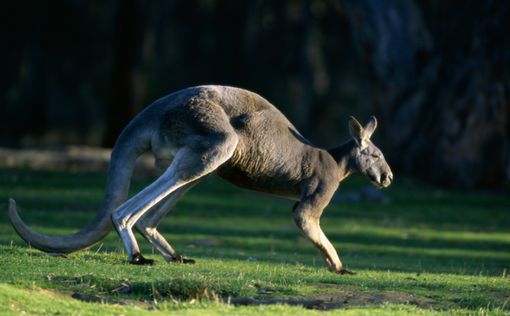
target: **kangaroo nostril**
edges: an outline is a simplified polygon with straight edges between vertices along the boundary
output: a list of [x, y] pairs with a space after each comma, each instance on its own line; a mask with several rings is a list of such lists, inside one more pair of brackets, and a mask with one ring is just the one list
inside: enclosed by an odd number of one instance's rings
[[388, 185], [392, 182], [393, 178], [393, 175], [390, 173], [386, 173], [386, 172], [382, 174], [381, 173], [380, 182], [380, 183], [384, 185]]

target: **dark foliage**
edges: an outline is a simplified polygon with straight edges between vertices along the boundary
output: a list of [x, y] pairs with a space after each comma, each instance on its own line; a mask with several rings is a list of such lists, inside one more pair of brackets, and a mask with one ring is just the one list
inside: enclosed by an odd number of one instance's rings
[[439, 183], [468, 187], [502, 187], [510, 182], [510, 121], [509, 98], [510, 42], [506, 37], [509, 28], [510, 4], [506, 1], [399, 1], [385, 0], [201, 1], [108, 1], [100, 3], [83, 1], [21, 1], [2, 3], [1, 53], [0, 105], [0, 145], [21, 146], [75, 143], [111, 146], [119, 132], [131, 117], [156, 98], [184, 87], [200, 84], [225, 84], [244, 87], [260, 93], [280, 108], [315, 144], [328, 146], [347, 136], [346, 119], [351, 113], [365, 119], [372, 113], [377, 114], [381, 126], [375, 138], [385, 150], [398, 175], [404, 173]]

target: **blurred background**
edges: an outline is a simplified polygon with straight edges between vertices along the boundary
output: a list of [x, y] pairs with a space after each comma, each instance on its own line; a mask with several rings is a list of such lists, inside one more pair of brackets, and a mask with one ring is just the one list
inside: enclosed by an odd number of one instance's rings
[[0, 54], [0, 147], [12, 149], [41, 148], [75, 145], [111, 147], [120, 131], [134, 115], [157, 98], [185, 87], [203, 84], [222, 84], [242, 87], [261, 94], [286, 114], [311, 141], [320, 146], [332, 146], [345, 140], [348, 135], [347, 120], [350, 114], [365, 122], [374, 113], [380, 124], [373, 141], [383, 150], [398, 177], [404, 175], [432, 183], [456, 188], [509, 190], [510, 186], [510, 24], [510, 1], [370, 0], [301, 0], [283, 1], [255, 0], [145, 1], [141, 0], [95, 1], [72, 0], [60, 1], [21, 0], [2, 2]]

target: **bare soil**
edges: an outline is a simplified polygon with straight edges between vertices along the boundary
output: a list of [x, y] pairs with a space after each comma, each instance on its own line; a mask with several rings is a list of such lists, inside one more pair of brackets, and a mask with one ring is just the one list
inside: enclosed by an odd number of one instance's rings
[[[107, 170], [109, 164], [111, 149], [86, 146], [65, 146], [67, 147], [23, 149], [13, 149], [0, 147], [0, 168], [12, 168], [38, 170], [61, 171], [91, 171], [102, 172]], [[154, 166], [154, 158], [147, 154], [140, 157], [137, 161], [135, 171], [137, 173], [159, 173]]]
[[256, 305], [279, 304], [284, 304], [302, 306], [309, 309], [324, 310], [365, 306], [377, 306], [385, 303], [402, 304], [408, 304], [415, 305], [422, 308], [431, 308], [434, 302], [432, 299], [403, 292], [395, 291], [387, 291], [369, 292], [352, 290], [340, 291], [336, 292], [330, 292], [326, 294], [317, 294], [299, 298], [292, 297], [284, 298], [265, 298], [239, 297], [230, 299], [230, 303], [236, 305]]

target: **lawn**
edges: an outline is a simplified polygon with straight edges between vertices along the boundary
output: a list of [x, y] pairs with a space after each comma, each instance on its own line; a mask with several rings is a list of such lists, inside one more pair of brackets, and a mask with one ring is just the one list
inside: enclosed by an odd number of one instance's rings
[[[208, 179], [190, 191], [160, 225], [160, 229], [176, 249], [184, 255], [197, 260], [195, 265], [168, 264], [139, 236], [145, 256], [156, 260], [155, 266], [134, 266], [127, 264], [120, 241], [113, 232], [101, 243], [88, 250], [71, 254], [66, 257], [50, 256], [27, 246], [11, 228], [6, 212], [8, 196], [16, 199], [23, 219], [39, 231], [52, 234], [68, 234], [83, 226], [93, 217], [102, 197], [105, 174], [78, 172], [38, 172], [22, 170], [0, 170], [0, 229], [0, 315], [28, 314], [119, 315], [202, 314], [283, 315], [336, 313], [341, 314], [510, 314], [510, 196], [498, 193], [463, 192], [433, 188], [400, 178], [386, 191], [384, 202], [331, 203], [322, 217], [322, 227], [338, 250], [342, 260], [357, 275], [334, 275], [326, 269], [319, 254], [294, 226], [290, 212], [293, 202], [241, 190], [215, 178]], [[368, 183], [361, 178], [353, 177], [342, 184], [340, 191], [355, 192]], [[133, 193], [149, 183], [151, 178], [137, 177], [132, 186]]]

